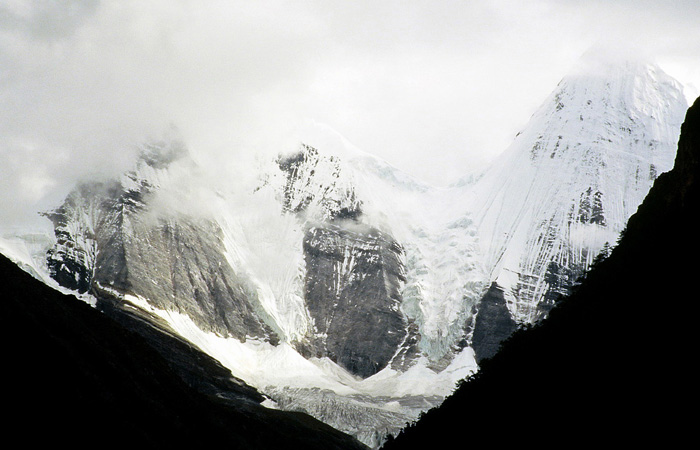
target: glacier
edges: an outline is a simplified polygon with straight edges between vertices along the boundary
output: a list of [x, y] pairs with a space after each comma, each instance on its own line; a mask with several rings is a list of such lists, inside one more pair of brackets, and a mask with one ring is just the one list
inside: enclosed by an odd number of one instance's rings
[[[543, 320], [559, 294], [567, 292], [601, 252], [614, 243], [659, 174], [672, 168], [678, 135], [687, 105], [681, 86], [655, 65], [638, 60], [610, 61], [588, 54], [557, 86], [510, 145], [488, 168], [446, 188], [429, 185], [358, 149], [331, 128], [315, 123], [304, 132], [303, 144], [261, 164], [255, 175], [231, 187], [213, 186], [179, 139], [143, 144], [137, 166], [117, 180], [83, 182], [55, 210], [44, 213], [54, 226], [53, 233], [3, 232], [0, 250], [42, 281], [97, 305], [100, 298], [117, 298], [123, 307], [138, 309], [164, 321], [175, 332], [221, 362], [234, 375], [265, 394], [268, 407], [305, 411], [374, 447], [450, 394], [458, 382], [478, 370], [478, 361], [497, 349], [498, 340], [486, 342], [481, 330], [506, 336], [507, 328]], [[497, 291], [501, 303], [486, 305]]]

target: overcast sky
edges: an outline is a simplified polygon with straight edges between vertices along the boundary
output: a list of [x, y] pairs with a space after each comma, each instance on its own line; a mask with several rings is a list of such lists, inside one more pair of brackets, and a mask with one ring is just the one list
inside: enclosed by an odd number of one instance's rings
[[58, 202], [76, 180], [87, 175], [120, 173], [132, 162], [134, 143], [162, 132], [169, 124], [177, 125], [191, 150], [223, 171], [239, 166], [245, 155], [289, 150], [300, 126], [310, 119], [329, 125], [355, 145], [424, 180], [440, 185], [479, 167], [504, 150], [539, 105], [585, 50], [598, 42], [630, 44], [631, 52], [643, 51], [685, 85], [689, 100], [700, 94], [700, 2], [696, 0], [655, 1], [638, 0], [344, 1], [177, 1], [47, 1], [3, 0], [0, 4], [0, 221], [7, 223]]

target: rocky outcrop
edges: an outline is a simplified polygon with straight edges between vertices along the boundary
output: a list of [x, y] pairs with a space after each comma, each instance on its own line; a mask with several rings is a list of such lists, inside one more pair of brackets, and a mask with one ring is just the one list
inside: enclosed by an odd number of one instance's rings
[[474, 329], [472, 336], [472, 344], [477, 362], [492, 357], [498, 352], [501, 342], [508, 338], [517, 329], [518, 325], [512, 318], [505, 301], [502, 288], [493, 282], [482, 298], [479, 304], [479, 309], [475, 316]]
[[362, 199], [358, 198], [350, 173], [345, 173], [340, 161], [334, 156], [323, 156], [314, 147], [302, 145], [298, 153], [279, 158], [278, 165], [285, 178], [282, 189], [283, 209], [296, 215], [306, 231], [303, 240], [304, 264], [304, 299], [313, 322], [313, 333], [299, 348], [306, 356], [327, 357], [352, 373], [364, 378], [373, 375], [388, 365], [406, 339], [408, 321], [401, 310], [403, 285], [406, 281], [402, 247], [391, 235], [363, 222]]
[[369, 226], [358, 224], [343, 225], [326, 224], [308, 229], [304, 242], [306, 274], [305, 283], [305, 299], [315, 325], [315, 331], [318, 341], [315, 350], [318, 356], [327, 356], [352, 373], [365, 377], [375, 374], [389, 363], [406, 336], [406, 322], [399, 309], [401, 301], [401, 286], [405, 279], [401, 262], [401, 247], [390, 237]]
[[[48, 251], [47, 260], [52, 277], [64, 286], [82, 292], [90, 290], [98, 297], [116, 292], [121, 295], [129, 295], [143, 299], [155, 308], [180, 312], [190, 317], [201, 329], [244, 340], [248, 337], [258, 337], [275, 341], [274, 333], [264, 321], [262, 309], [256, 302], [256, 294], [242, 277], [238, 276], [225, 258], [221, 229], [215, 221], [151, 208], [151, 201], [158, 192], [153, 177], [142, 176], [138, 169], [120, 180], [86, 183], [76, 188], [59, 208], [46, 214], [55, 225], [56, 245]], [[160, 157], [152, 146], [145, 155], [149, 157], [140, 161], [142, 171], [162, 169], [183, 153], [181, 149], [164, 146]]]

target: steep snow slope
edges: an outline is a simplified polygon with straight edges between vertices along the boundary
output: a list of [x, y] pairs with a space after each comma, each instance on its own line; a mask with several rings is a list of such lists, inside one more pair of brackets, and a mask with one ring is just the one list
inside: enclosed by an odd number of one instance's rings
[[491, 281], [495, 281], [503, 288], [509, 310], [517, 323], [531, 323], [541, 318], [557, 294], [564, 293], [589, 266], [605, 244], [614, 245], [627, 220], [645, 197], [657, 175], [672, 168], [680, 125], [687, 106], [680, 85], [653, 64], [637, 61], [612, 62], [593, 54], [586, 56], [568, 77], [562, 80], [508, 149], [475, 184], [466, 189], [463, 202], [476, 220], [483, 260]]

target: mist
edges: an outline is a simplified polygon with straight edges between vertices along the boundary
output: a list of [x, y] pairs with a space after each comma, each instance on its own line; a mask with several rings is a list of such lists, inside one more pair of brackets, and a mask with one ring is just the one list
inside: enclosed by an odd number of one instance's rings
[[133, 167], [140, 143], [160, 136], [175, 125], [196, 162], [214, 179], [231, 183], [252, 173], [254, 161], [296, 148], [302, 138], [298, 132], [311, 120], [328, 125], [358, 148], [376, 155], [412, 175], [439, 186], [484, 166], [504, 149], [559, 80], [591, 45], [602, 42], [632, 42], [685, 85], [689, 98], [700, 94], [700, 38], [695, 24], [700, 23], [700, 6], [693, 0], [665, 6], [649, 1], [620, 1], [602, 2], [540, 1], [430, 2], [426, 1], [346, 2], [311, 1], [295, 4], [282, 1], [246, 2], [232, 1], [70, 1], [58, 3], [12, 0], [0, 5], [0, 227], [21, 226], [28, 221], [41, 221], [37, 212], [57, 206], [77, 181], [115, 176]]

